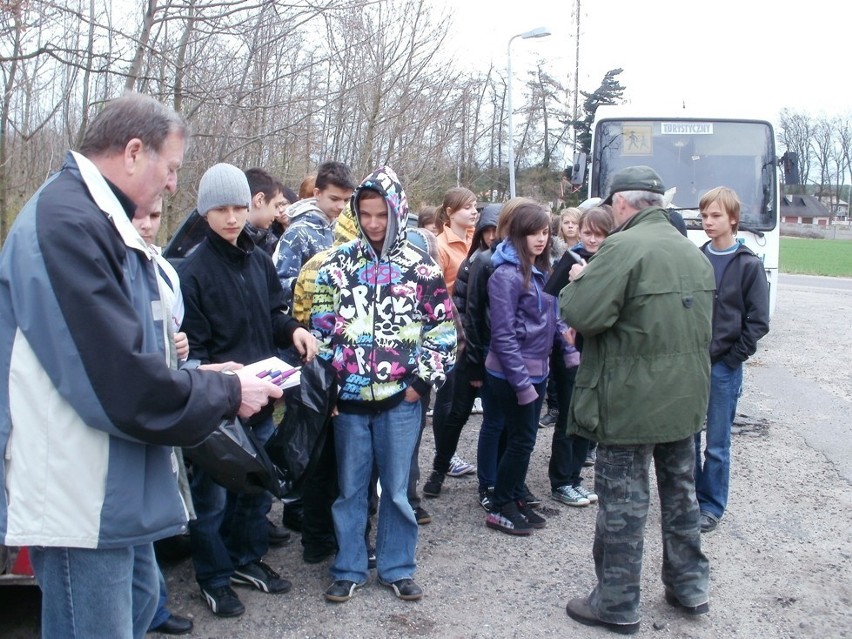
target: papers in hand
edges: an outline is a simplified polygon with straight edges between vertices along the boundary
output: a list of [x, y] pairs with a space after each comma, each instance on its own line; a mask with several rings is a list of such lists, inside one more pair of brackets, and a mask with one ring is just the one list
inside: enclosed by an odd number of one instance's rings
[[244, 367], [246, 371], [252, 372], [258, 377], [274, 383], [283, 389], [294, 387], [300, 384], [301, 378], [300, 367], [294, 367], [288, 364], [279, 358], [274, 356], [269, 358], [255, 362]]

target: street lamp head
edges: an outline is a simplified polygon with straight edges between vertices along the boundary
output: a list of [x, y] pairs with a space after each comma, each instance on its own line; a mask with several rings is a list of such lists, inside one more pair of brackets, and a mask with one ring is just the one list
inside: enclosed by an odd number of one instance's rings
[[522, 39], [539, 38], [546, 37], [551, 35], [551, 31], [546, 27], [539, 27], [526, 32], [521, 34]]

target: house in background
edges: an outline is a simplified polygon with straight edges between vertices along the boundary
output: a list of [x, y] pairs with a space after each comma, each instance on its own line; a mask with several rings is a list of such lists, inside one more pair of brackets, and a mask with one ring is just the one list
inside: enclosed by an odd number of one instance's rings
[[827, 207], [815, 197], [810, 195], [795, 194], [791, 195], [784, 195], [781, 199], [781, 222], [788, 224], [804, 224], [822, 226], [828, 226], [831, 214]]
[[846, 220], [849, 214], [849, 203], [842, 199], [837, 199], [833, 194], [829, 196], [817, 195], [820, 202], [826, 206], [833, 215], [835, 219]]

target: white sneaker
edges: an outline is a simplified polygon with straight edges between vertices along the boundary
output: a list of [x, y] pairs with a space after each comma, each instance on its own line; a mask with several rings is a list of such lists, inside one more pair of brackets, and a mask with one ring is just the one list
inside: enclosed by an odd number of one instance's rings
[[449, 471], [446, 474], [452, 477], [459, 477], [473, 473], [477, 470], [474, 465], [470, 464], [457, 455], [454, 455], [451, 459]]
[[473, 405], [471, 412], [473, 414], [483, 414], [483, 409], [481, 399], [480, 397], [475, 397]]

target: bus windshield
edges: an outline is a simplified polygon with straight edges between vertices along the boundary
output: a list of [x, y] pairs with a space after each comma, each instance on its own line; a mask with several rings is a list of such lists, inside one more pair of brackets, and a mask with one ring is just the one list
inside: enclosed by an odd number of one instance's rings
[[775, 151], [772, 129], [768, 122], [750, 121], [671, 119], [638, 119], [604, 120], [598, 122], [593, 139], [593, 169], [589, 195], [606, 196], [612, 175], [624, 167], [643, 164], [653, 167], [660, 174], [667, 189], [677, 188], [669, 206], [680, 211], [691, 227], [698, 228], [698, 202], [704, 193], [717, 186], [726, 186], [736, 191], [742, 203], [741, 224], [742, 229], [765, 231], [775, 228], [777, 219]]

